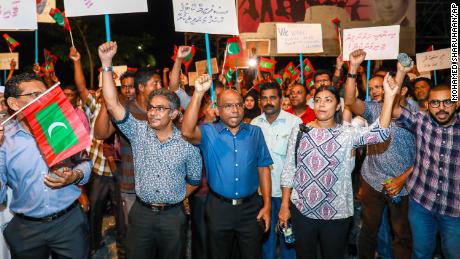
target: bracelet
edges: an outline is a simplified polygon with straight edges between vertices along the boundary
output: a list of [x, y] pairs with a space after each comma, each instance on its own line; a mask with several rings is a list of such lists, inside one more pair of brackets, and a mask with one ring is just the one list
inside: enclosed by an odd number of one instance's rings
[[80, 177], [79, 175], [78, 177], [73, 183], [73, 184], [78, 185], [80, 184], [84, 177], [84, 176], [83, 172], [79, 169], [74, 170], [75, 173], [81, 173]]
[[347, 75], [348, 78], [352, 78], [356, 79], [357, 78], [357, 74], [353, 74], [349, 73]]
[[107, 66], [109, 67], [103, 67], [102, 70], [104, 72], [113, 72], [113, 67], [111, 66]]

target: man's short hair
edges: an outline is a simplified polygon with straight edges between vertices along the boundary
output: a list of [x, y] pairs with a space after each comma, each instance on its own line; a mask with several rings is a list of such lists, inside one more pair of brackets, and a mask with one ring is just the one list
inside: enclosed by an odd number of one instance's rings
[[146, 83], [155, 75], [157, 75], [161, 77], [159, 73], [157, 73], [153, 67], [145, 67], [137, 70], [134, 77], [135, 83], [135, 87], [137, 94], [139, 90], [139, 86]]
[[429, 93], [436, 91], [441, 91], [446, 90], [450, 92], [451, 88], [449, 85], [442, 83], [440, 84], [439, 84], [431, 88], [430, 89]]
[[5, 100], [9, 98], [10, 97], [17, 97], [20, 93], [21, 95], [21, 90], [19, 89], [19, 85], [24, 82], [38, 81], [43, 83], [43, 81], [41, 78], [34, 74], [28, 73], [23, 73], [15, 75], [6, 82], [5, 86], [5, 90], [4, 94]]
[[268, 83], [263, 83], [260, 89], [260, 96], [262, 96], [262, 92], [266, 90], [276, 90], [277, 94], [279, 98], [282, 98], [282, 92], [281, 88], [277, 82], [266, 82]]
[[126, 78], [133, 78], [134, 80], [136, 72], [129, 70], [127, 70], [127, 71], [123, 73], [120, 77], [120, 82]]
[[316, 77], [320, 75], [324, 75], [324, 74], [328, 75], [330, 81], [331, 79], [332, 81], [332, 76], [330, 72], [326, 70], [322, 69], [318, 69], [320, 70], [316, 70], [313, 75], [313, 80], [316, 81]]
[[180, 108], [180, 100], [176, 93], [170, 91], [165, 89], [157, 89], [159, 90], [155, 90], [149, 94], [148, 99], [149, 104], [151, 100], [156, 96], [162, 96], [166, 98], [169, 102], [171, 110], [179, 110]]
[[63, 86], [60, 86], [63, 91], [67, 89], [68, 89], [74, 92], [77, 92], [77, 89], [75, 85], [67, 84]]
[[418, 82], [423, 81], [425, 82], [429, 85], [430, 89], [433, 88], [433, 84], [431, 80], [431, 79], [424, 77], [418, 77], [420, 78], [416, 78], [413, 82], [413, 86], [415, 86]]

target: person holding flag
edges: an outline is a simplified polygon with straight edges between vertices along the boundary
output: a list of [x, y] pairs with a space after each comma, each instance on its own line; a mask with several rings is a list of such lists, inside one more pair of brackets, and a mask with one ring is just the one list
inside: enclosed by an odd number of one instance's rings
[[[64, 258], [86, 258], [89, 252], [88, 233], [89, 229], [86, 217], [79, 206], [78, 199], [81, 192], [78, 186], [86, 183], [89, 179], [91, 168], [91, 162], [76, 155], [72, 156], [74, 162], [72, 167], [50, 168], [49, 164], [57, 163], [48, 161], [49, 155], [38, 149], [45, 140], [54, 152], [61, 151], [61, 153], [72, 147], [68, 147], [68, 143], [80, 142], [79, 133], [73, 132], [75, 120], [66, 116], [67, 111], [59, 109], [53, 114], [50, 108], [65, 106], [65, 101], [70, 105], [62, 93], [61, 98], [33, 114], [38, 123], [31, 124], [27, 115], [19, 114], [6, 128], [0, 127], [0, 139], [3, 139], [0, 149], [0, 201], [5, 200], [6, 184], [13, 190], [13, 198], [9, 209], [16, 214], [4, 231], [4, 236], [9, 246], [13, 258], [34, 258], [47, 259], [51, 253]], [[31, 107], [42, 100], [45, 96], [35, 99], [47, 90], [40, 78], [32, 74], [24, 73], [12, 77], [7, 83], [5, 89], [5, 97], [9, 109], [16, 111], [21, 110], [26, 106]], [[30, 133], [37, 131], [37, 127], [45, 127], [49, 130], [42, 131], [45, 137], [37, 139]], [[67, 143], [57, 142], [63, 134], [69, 134], [69, 126], [71, 137], [65, 137]]]

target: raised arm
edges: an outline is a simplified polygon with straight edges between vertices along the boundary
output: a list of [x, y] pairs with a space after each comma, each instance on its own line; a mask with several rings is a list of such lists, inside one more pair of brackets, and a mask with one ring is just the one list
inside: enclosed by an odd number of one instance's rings
[[361, 48], [360, 50], [356, 50], [350, 53], [350, 63], [349, 74], [354, 75], [355, 78], [347, 76], [345, 87], [345, 94], [344, 99], [345, 105], [347, 105], [354, 114], [359, 115], [363, 115], [365, 108], [365, 103], [361, 100], [356, 97], [356, 89], [357, 83], [356, 79], [357, 75], [357, 71], [361, 63], [364, 61], [366, 54]]
[[410, 62], [412, 63], [408, 66], [403, 66], [399, 61], [397, 64], [397, 72], [395, 78], [395, 82], [397, 83], [398, 91], [397, 90], [398, 95], [397, 95], [393, 105], [393, 109], [392, 114], [393, 118], [399, 118], [402, 111], [401, 105], [400, 102], [401, 97], [400, 93], [404, 79], [407, 73], [408, 72], [412, 70], [414, 65], [413, 61]]
[[332, 83], [335, 87], [340, 88], [339, 82], [341, 77], [342, 72], [343, 60], [342, 54], [340, 54], [336, 59], [336, 65], [334, 73], [332, 79]]
[[394, 100], [398, 94], [399, 90], [399, 88], [397, 82], [387, 73], [384, 79], [383, 85], [385, 94], [384, 97], [384, 101], [379, 119], [380, 121], [380, 126], [383, 128], [388, 128], [390, 124], [392, 113]]
[[13, 58], [10, 63], [10, 70], [8, 75], [6, 79], [7, 81], [13, 76], [15, 68], [16, 68], [16, 62]]
[[189, 55], [191, 51], [191, 47], [187, 46], [179, 46], [175, 62], [172, 69], [170, 82], [169, 85], [169, 90], [174, 92], [178, 90], [179, 86], [181, 70], [181, 66], [183, 59]]
[[102, 76], [102, 87], [103, 95], [106, 106], [107, 109], [114, 119], [120, 121], [125, 117], [126, 111], [122, 104], [120, 102], [118, 98], [118, 94], [114, 82], [113, 77], [112, 64], [112, 60], [117, 51], [117, 46], [116, 42], [107, 42], [99, 46], [98, 51], [99, 56], [101, 61], [103, 71]]
[[81, 56], [77, 49], [75, 47], [71, 47], [69, 53], [69, 58], [73, 61], [74, 65], [74, 80], [81, 99], [85, 104], [89, 94], [90, 94], [86, 86], [86, 81], [84, 75], [82, 66], [81, 61]]
[[94, 136], [96, 139], [103, 140], [108, 138], [115, 132], [115, 128], [112, 123], [111, 120], [110, 116], [108, 112], [105, 104], [102, 104], [95, 123], [94, 128]]
[[200, 109], [202, 100], [204, 95], [206, 91], [210, 88], [212, 80], [208, 74], [204, 74], [196, 79], [195, 84], [195, 91], [185, 112], [182, 124], [182, 134], [184, 138], [188, 141], [193, 144], [199, 144], [201, 141], [202, 134], [197, 124], [198, 120], [198, 116]]

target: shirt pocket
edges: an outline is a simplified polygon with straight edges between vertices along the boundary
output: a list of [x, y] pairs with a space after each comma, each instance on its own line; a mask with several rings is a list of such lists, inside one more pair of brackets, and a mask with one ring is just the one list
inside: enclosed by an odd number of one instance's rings
[[275, 153], [279, 155], [285, 156], [287, 152], [288, 141], [289, 139], [289, 134], [285, 134], [287, 135], [278, 135], [275, 140], [274, 144], [272, 148], [273, 153]]

